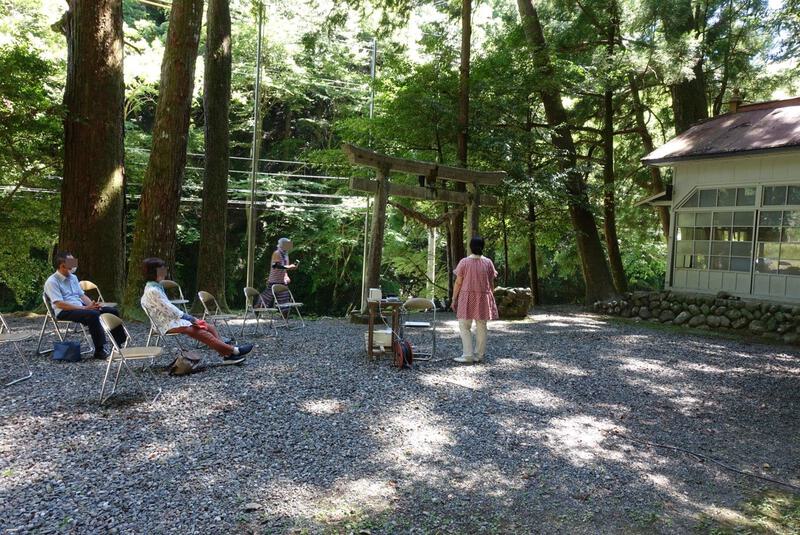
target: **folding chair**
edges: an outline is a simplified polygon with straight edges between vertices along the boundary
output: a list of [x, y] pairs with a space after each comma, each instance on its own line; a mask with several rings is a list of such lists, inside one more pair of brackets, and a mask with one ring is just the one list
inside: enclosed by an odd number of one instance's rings
[[[187, 350], [182, 341], [183, 334], [177, 333], [169, 333], [161, 331], [150, 315], [148, 310], [143, 306], [141, 307], [150, 323], [150, 327], [145, 346], [147, 347], [161, 347], [166, 349], [167, 340], [171, 340], [175, 342], [175, 346], [173, 349], [179, 352], [183, 352]], [[151, 346], [151, 341], [155, 343]]]
[[[434, 358], [436, 350], [436, 307], [432, 300], [424, 298], [409, 298], [403, 305], [402, 311], [401, 332], [404, 338], [406, 329], [423, 329], [431, 331], [431, 343], [429, 351], [420, 351], [414, 345], [414, 360], [427, 361]], [[408, 318], [416, 313], [424, 313], [432, 310], [432, 318], [428, 321], [409, 321]]]
[[108, 307], [116, 307], [118, 303], [112, 302], [106, 302], [103, 297], [101, 292], [98, 286], [92, 282], [87, 280], [81, 280], [79, 284], [82, 290], [86, 293], [91, 292], [95, 292], [97, 296], [96, 302]]
[[[46, 293], [42, 293], [42, 298], [45, 306], [46, 314], [41, 328], [39, 334], [37, 346], [37, 354], [42, 355], [52, 352], [53, 348], [41, 350], [42, 343], [48, 323], [52, 323], [52, 328], [47, 334], [56, 336], [61, 342], [72, 333], [76, 333], [79, 327], [88, 345], [87, 350], [82, 351], [82, 355], [94, 352], [94, 347], [86, 328], [83, 324], [66, 320], [57, 320], [55, 313], [49, 298]], [[59, 324], [67, 326], [62, 334]]]
[[[287, 286], [283, 284], [274, 284], [271, 288], [275, 305], [281, 314], [286, 327], [291, 328], [288, 320], [291, 312], [293, 309], [297, 314], [301, 322], [301, 326], [305, 328], [305, 324], [300, 309], [303, 305], [303, 303], [296, 302], [291, 292]], [[290, 300], [284, 303], [279, 303], [277, 295], [287, 293]]]
[[208, 292], [202, 291], [198, 291], [198, 297], [202, 304], [204, 311], [201, 319], [209, 321], [213, 324], [220, 330], [220, 324], [224, 324], [228, 335], [232, 340], [236, 339], [228, 322], [236, 318], [236, 316], [231, 314], [224, 314], [219, 306], [215, 297]]
[[[128, 361], [145, 360], [152, 361], [164, 352], [162, 347], [128, 347], [128, 343], [132, 339], [130, 334], [120, 318], [111, 314], [105, 313], [100, 315], [100, 322], [112, 344], [112, 351], [107, 360], [106, 370], [101, 388], [100, 403], [102, 404], [115, 394], [123, 368], [130, 374], [143, 394], [148, 395], [142, 383], [128, 364]], [[126, 336], [126, 341], [121, 347], [110, 332], [119, 326], [123, 326]], [[110, 393], [105, 397], [105, 391], [111, 369], [115, 362], [118, 366]], [[151, 376], [153, 383], [157, 388], [157, 393], [152, 401], [154, 402], [163, 392], [150, 365], [145, 367]]]
[[189, 301], [185, 299], [179, 284], [171, 280], [164, 280], [160, 282], [160, 284], [169, 298], [171, 291], [173, 295], [177, 294], [178, 298], [169, 300], [174, 305], [184, 310], [184, 312], [188, 313], [187, 305]]
[[27, 375], [14, 379], [9, 382], [5, 383], [5, 386], [10, 386], [29, 379], [33, 376], [28, 355], [22, 352], [18, 344], [20, 342], [26, 341], [36, 336], [35, 332], [28, 331], [12, 332], [1, 314], [0, 315], [0, 344], [8, 343], [13, 345], [19, 358], [23, 360], [28, 371]]
[[250, 314], [252, 314], [256, 321], [256, 325], [252, 335], [256, 335], [259, 331], [263, 336], [268, 336], [261, 326], [261, 314], [269, 314], [269, 324], [273, 332], [273, 336], [277, 336], [277, 331], [274, 322], [274, 315], [278, 312], [278, 308], [273, 308], [265, 307], [259, 291], [252, 287], [244, 287], [245, 303], [245, 311], [242, 320], [242, 327], [239, 336], [243, 336], [246, 323]]

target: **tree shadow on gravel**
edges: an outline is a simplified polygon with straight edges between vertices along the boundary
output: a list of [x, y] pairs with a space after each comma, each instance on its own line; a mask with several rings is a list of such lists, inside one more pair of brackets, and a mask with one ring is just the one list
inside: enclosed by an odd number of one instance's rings
[[66, 524], [62, 531], [87, 532], [111, 529], [144, 533], [175, 531], [281, 533], [286, 532], [469, 532], [672, 533], [690, 530], [698, 520], [726, 514], [745, 497], [763, 488], [761, 483], [702, 464], [683, 454], [636, 443], [629, 439], [676, 445], [726, 461], [732, 465], [798, 483], [797, 411], [800, 406], [800, 360], [771, 347], [654, 332], [638, 326], [608, 324], [592, 315], [559, 313], [536, 315], [533, 321], [495, 324], [490, 333], [488, 364], [458, 367], [443, 357], [458, 354], [461, 344], [452, 325], [440, 332], [441, 359], [410, 370], [393, 370], [385, 360], [373, 364], [363, 358], [363, 328], [338, 321], [311, 322], [305, 331], [282, 332], [280, 343], [262, 345], [243, 368], [198, 374], [169, 384], [159, 402], [80, 410], [89, 394], [74, 384], [98, 385], [89, 372], [68, 379], [37, 363], [39, 388], [16, 390], [0, 410], [0, 491], [11, 498], [0, 503], [0, 528], [30, 530]]

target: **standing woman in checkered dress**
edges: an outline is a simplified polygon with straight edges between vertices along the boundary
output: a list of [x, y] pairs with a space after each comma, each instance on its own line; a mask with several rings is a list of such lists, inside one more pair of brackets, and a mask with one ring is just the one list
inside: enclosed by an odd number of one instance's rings
[[[463, 347], [461, 356], [452, 360], [462, 363], [482, 362], [485, 356], [487, 335], [487, 320], [498, 320], [498, 312], [493, 293], [494, 281], [498, 274], [491, 260], [483, 256], [484, 240], [480, 237], [473, 237], [470, 242], [471, 255], [461, 260], [454, 271], [456, 278], [453, 294], [453, 308], [457, 316]], [[472, 330], [473, 321], [476, 325], [475, 332], [476, 342], [473, 347]]]

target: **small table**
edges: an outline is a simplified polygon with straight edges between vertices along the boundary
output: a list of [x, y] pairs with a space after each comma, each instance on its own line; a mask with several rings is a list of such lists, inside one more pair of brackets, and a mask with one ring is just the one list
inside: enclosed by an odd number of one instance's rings
[[400, 328], [400, 310], [403, 306], [403, 302], [398, 300], [381, 300], [379, 301], [368, 301], [368, 308], [369, 315], [368, 328], [368, 333], [367, 354], [370, 359], [374, 359], [380, 354], [385, 353], [385, 351], [375, 351], [373, 345], [375, 318], [380, 306], [381, 310], [387, 309], [391, 310], [391, 317], [392, 341], [394, 341]]

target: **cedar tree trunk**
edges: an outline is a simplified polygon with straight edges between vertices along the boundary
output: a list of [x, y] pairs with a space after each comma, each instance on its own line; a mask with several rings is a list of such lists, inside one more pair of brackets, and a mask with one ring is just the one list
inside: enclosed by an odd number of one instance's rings
[[126, 311], [136, 313], [144, 282], [141, 262], [148, 257], [160, 257], [174, 269], [177, 222], [182, 182], [184, 175], [194, 76], [203, 10], [203, 0], [173, 0], [162, 66], [158, 101], [152, 138], [153, 144], [144, 178], [132, 245], [124, 303]]
[[70, 0], [65, 25], [68, 52], [67, 73], [64, 101], [66, 110], [65, 125], [64, 177], [61, 191], [60, 248], [73, 253], [80, 261], [79, 278], [96, 282], [108, 301], [121, 299], [125, 272], [124, 182], [124, 101], [122, 0], [97, 0], [92, 3]]

